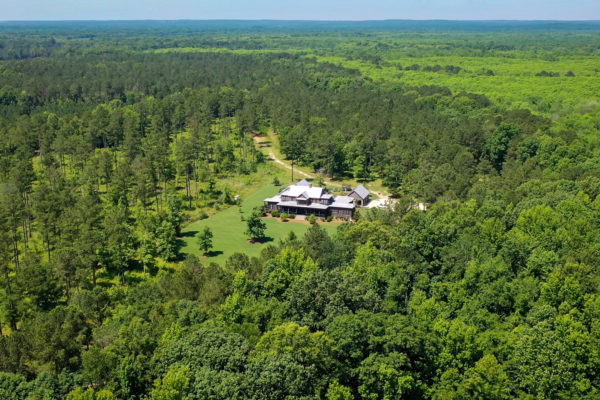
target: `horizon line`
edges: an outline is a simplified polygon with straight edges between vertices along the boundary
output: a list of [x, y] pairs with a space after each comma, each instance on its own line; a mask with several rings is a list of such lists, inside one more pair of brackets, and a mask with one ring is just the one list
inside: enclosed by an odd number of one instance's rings
[[407, 22], [600, 22], [600, 19], [446, 19], [440, 18], [418, 19], [398, 19], [394, 18], [378, 19], [281, 19], [268, 18], [250, 19], [222, 18], [192, 19], [188, 18], [166, 19], [159, 19], [148, 18], [144, 19], [51, 19], [29, 20], [0, 20], [0, 23], [14, 22], [25, 23], [48, 22], [396, 22], [402, 21]]

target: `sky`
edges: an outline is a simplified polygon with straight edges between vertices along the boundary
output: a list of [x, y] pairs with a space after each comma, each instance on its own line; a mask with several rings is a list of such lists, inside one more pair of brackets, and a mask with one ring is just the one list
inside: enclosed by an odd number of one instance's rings
[[600, 20], [600, 0], [330, 0], [0, 0], [0, 21], [21, 20], [128, 20], [151, 19], [167, 20], [182, 19], [267, 19], [290, 20], [370, 20], [393, 19], [438, 19], [461, 20]]

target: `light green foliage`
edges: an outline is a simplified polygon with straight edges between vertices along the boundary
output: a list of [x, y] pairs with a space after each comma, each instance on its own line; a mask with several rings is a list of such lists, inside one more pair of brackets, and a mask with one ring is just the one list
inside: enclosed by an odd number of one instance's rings
[[511, 398], [508, 386], [508, 377], [501, 366], [493, 355], [486, 355], [480, 360], [476, 362], [475, 366], [466, 372], [463, 383], [459, 389], [459, 398], [470, 399], [479, 399], [502, 400]]
[[84, 391], [85, 390], [81, 388], [77, 388], [72, 392], [68, 394], [67, 399], [68, 400], [95, 400], [95, 391], [91, 388]]
[[280, 254], [276, 256], [271, 265], [267, 266], [265, 273], [262, 275], [266, 277], [264, 284], [265, 290], [272, 295], [281, 295], [286, 288], [301, 274], [316, 268], [316, 264], [310, 258], [306, 256], [303, 250], [284, 249]]
[[[582, 107], [585, 101], [598, 100], [598, 83], [595, 77], [595, 56], [572, 56], [566, 55], [557, 60], [544, 60], [537, 56], [532, 56], [524, 52], [514, 51], [508, 57], [492, 54], [482, 54], [476, 57], [470, 56], [452, 55], [396, 58], [386, 54], [386, 59], [390, 65], [375, 65], [371, 62], [360, 60], [352, 60], [339, 56], [318, 56], [319, 61], [333, 63], [360, 70], [363, 74], [375, 80], [381, 79], [391, 82], [400, 82], [409, 86], [416, 87], [434, 82], [438, 85], [450, 88], [454, 92], [464, 91], [484, 94], [494, 101], [512, 108], [530, 108], [542, 112], [552, 112], [563, 107]], [[575, 78], [565, 76], [550, 78], [535, 76], [536, 72], [546, 70], [554, 70], [563, 73], [574, 67], [578, 66]], [[424, 71], [424, 67], [435, 65], [456, 65], [463, 69], [457, 74], [449, 74], [445, 72]], [[419, 65], [419, 70], [408, 70], [409, 65]], [[401, 72], [393, 64], [405, 66]], [[493, 76], [487, 72], [493, 70]]]
[[113, 394], [113, 393], [107, 390], [101, 390], [96, 393], [96, 400], [117, 400], [117, 399]]
[[253, 357], [257, 358], [264, 355], [288, 354], [301, 364], [310, 365], [319, 365], [325, 367], [332, 361], [330, 360], [333, 343], [323, 332], [310, 333], [308, 328], [300, 326], [294, 323], [286, 323], [265, 334], [257, 344], [254, 352]]
[[78, 388], [71, 392], [67, 395], [66, 400], [117, 400], [113, 393], [107, 390], [95, 391], [92, 387], [85, 390], [81, 388]]
[[335, 380], [329, 384], [326, 395], [326, 400], [353, 400], [354, 398], [349, 388], [339, 384], [340, 383]]
[[590, 357], [594, 358], [595, 354], [589, 346], [596, 342], [584, 326], [569, 314], [557, 318], [555, 329], [551, 329], [551, 321], [543, 321], [524, 332], [517, 344], [518, 348], [515, 354], [515, 364], [521, 378], [520, 383], [521, 388], [539, 397], [553, 397], [558, 396], [577, 397], [595, 390], [591, 388], [585, 369], [591, 365], [595, 365], [597, 361], [590, 362]]
[[[283, 324], [264, 334], [257, 344], [251, 356], [258, 375], [253, 384], [258, 388], [269, 389], [281, 393], [274, 398], [285, 398], [285, 394], [290, 395], [298, 395], [302, 393], [308, 395], [325, 391], [327, 380], [322, 375], [333, 366], [332, 352], [333, 348], [333, 341], [322, 332], [311, 333], [307, 328], [291, 322]], [[287, 383], [282, 387], [278, 387], [276, 382], [282, 380]], [[250, 379], [253, 379], [253, 371], [250, 371]], [[305, 381], [304, 386], [299, 382]]]
[[522, 231], [528, 236], [529, 240], [533, 240], [544, 248], [553, 248], [556, 243], [557, 237], [556, 233], [561, 224], [560, 216], [548, 206], [537, 206], [531, 209], [522, 212], [517, 221], [516, 228]]
[[[599, 22], [455, 22], [451, 21], [309, 22], [224, 22], [185, 22], [4, 24], [0, 40], [0, 398], [10, 400], [273, 399], [277, 400], [420, 399], [595, 399], [600, 397], [600, 129], [598, 64]], [[391, 194], [390, 208], [362, 208], [352, 223], [320, 224], [260, 217], [264, 201], [290, 184], [290, 163], [338, 196], [361, 180], [379, 199]]]
[[258, 399], [268, 392], [270, 399], [279, 400], [283, 400], [291, 398], [310, 398], [315, 396], [315, 394], [323, 391], [326, 383], [321, 375], [318, 375], [316, 370], [312, 367], [308, 367], [301, 364], [296, 361], [288, 354], [271, 356], [264, 356], [257, 359], [250, 364], [247, 374], [250, 388], [248, 395]]
[[203, 367], [194, 375], [193, 384], [190, 390], [196, 398], [208, 398], [218, 400], [227, 400], [237, 398], [243, 398], [249, 396], [248, 389], [248, 383], [244, 374], [230, 372], [228, 371], [216, 371], [209, 368]]
[[185, 366], [181, 366], [173, 365], [162, 379], [157, 379], [154, 384], [154, 388], [150, 391], [150, 400], [181, 400], [185, 399], [190, 385], [189, 368]]

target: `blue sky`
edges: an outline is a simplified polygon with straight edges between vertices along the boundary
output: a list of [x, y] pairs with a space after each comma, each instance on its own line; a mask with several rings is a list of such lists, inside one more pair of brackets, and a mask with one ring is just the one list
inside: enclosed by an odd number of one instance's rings
[[282, 19], [329, 20], [408, 19], [515, 19], [600, 20], [600, 0], [370, 0], [182, 0], [0, 0], [0, 20], [55, 20], [118, 19]]

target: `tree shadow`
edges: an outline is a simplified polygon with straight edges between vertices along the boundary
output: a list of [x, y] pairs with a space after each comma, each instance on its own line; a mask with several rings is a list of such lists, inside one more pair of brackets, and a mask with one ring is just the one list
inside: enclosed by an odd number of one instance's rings
[[274, 238], [270, 237], [266, 237], [259, 239], [255, 239], [250, 243], [258, 243], [262, 244], [275, 241], [274, 240]]
[[[142, 282], [143, 281], [143, 277], [139, 276], [133, 276], [129, 274], [126, 274], [125, 279], [127, 285], [136, 285]], [[154, 275], [152, 273], [148, 273], [152, 276]]]
[[196, 235], [200, 231], [188, 231], [184, 232], [181, 232], [180, 237], [192, 237]]
[[215, 257], [223, 254], [223, 251], [218, 250], [216, 251], [210, 251], [207, 253], [205, 253], [207, 258]]
[[[113, 284], [111, 281], [101, 280], [97, 280], [97, 284], [95, 284], [99, 287], [103, 287], [101, 288], [107, 289], [113, 286]], [[97, 277], [98, 279], [98, 274]]]
[[186, 242], [182, 239], [185, 237], [193, 237], [199, 232], [197, 231], [190, 231], [186, 232], [182, 232], [180, 237], [177, 237], [175, 243], [176, 251], [177, 257], [176, 255], [175, 261], [182, 261], [186, 258], [186, 254], [181, 251], [186, 245]]

